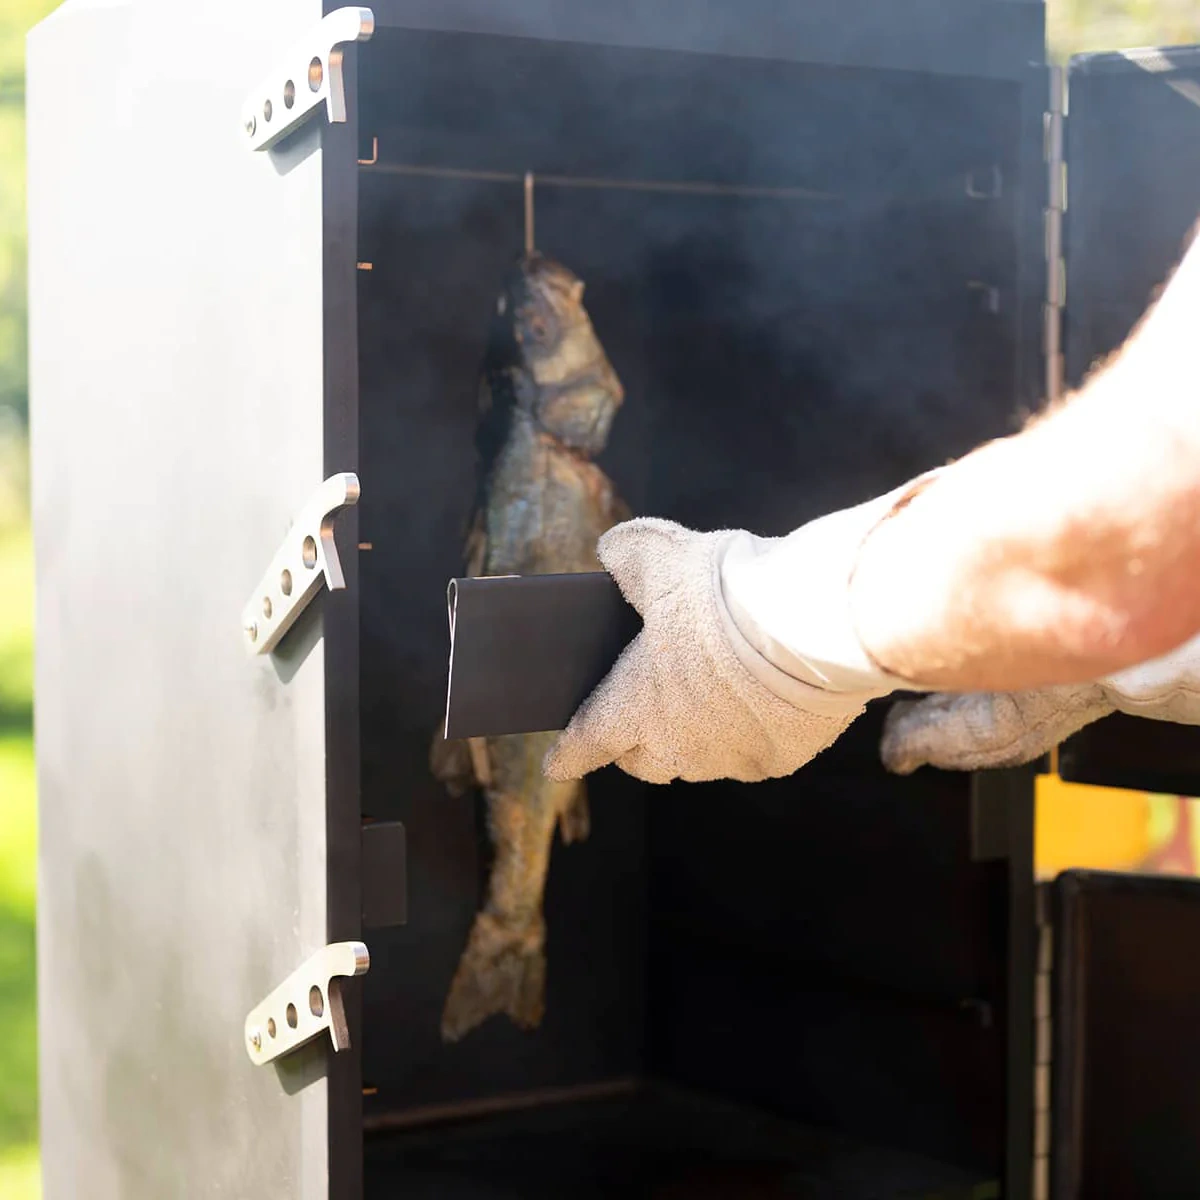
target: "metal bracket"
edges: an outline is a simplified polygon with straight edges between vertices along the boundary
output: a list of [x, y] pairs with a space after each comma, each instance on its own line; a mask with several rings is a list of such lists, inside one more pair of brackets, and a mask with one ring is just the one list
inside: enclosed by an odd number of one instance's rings
[[344, 589], [345, 581], [333, 534], [334, 519], [342, 509], [356, 503], [361, 492], [356, 474], [346, 472], [331, 477], [322, 483], [297, 518], [260, 583], [243, 609], [242, 624], [244, 642], [248, 653], [253, 655], [270, 653], [317, 592], [323, 578], [330, 591]]
[[1062, 321], [1066, 298], [1066, 269], [1063, 242], [1063, 217], [1067, 207], [1067, 170], [1064, 153], [1064, 120], [1067, 112], [1066, 75], [1062, 67], [1052, 67], [1049, 72], [1050, 93], [1048, 110], [1044, 115], [1044, 156], [1048, 173], [1047, 207], [1044, 214], [1044, 232], [1047, 286], [1043, 325], [1043, 347], [1046, 373], [1045, 382], [1046, 400], [1051, 404], [1060, 398], [1064, 385], [1064, 360], [1062, 342]]
[[1003, 173], [998, 165], [992, 164], [985, 167], [969, 170], [965, 177], [965, 193], [969, 198], [979, 200], [997, 200], [1003, 195]]
[[253, 150], [268, 149], [293, 130], [324, 101], [330, 122], [346, 122], [342, 47], [345, 43], [370, 40], [374, 32], [375, 18], [370, 8], [344, 7], [327, 14], [282, 60], [280, 66], [263, 80], [250, 94], [242, 109], [242, 126], [247, 144]]
[[244, 1028], [247, 1052], [252, 1062], [259, 1065], [269, 1062], [304, 1045], [328, 1029], [335, 1052], [349, 1049], [350, 1043], [341, 993], [341, 979], [366, 974], [370, 964], [368, 948], [361, 942], [343, 942], [328, 945], [312, 956], [247, 1015]]

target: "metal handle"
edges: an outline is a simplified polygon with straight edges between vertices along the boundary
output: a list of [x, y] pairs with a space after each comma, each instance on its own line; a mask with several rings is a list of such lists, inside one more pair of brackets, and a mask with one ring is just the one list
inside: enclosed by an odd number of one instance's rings
[[333, 534], [334, 519], [342, 509], [357, 502], [360, 494], [359, 480], [355, 474], [348, 472], [333, 476], [322, 483], [299, 515], [242, 612], [242, 631], [247, 652], [253, 655], [270, 653], [294, 623], [324, 581], [330, 590], [344, 589], [345, 581]]
[[252, 151], [268, 149], [293, 130], [324, 101], [330, 122], [346, 122], [346, 111], [342, 47], [345, 43], [370, 40], [374, 32], [375, 18], [370, 8], [346, 7], [330, 12], [282, 60], [280, 66], [263, 80], [250, 94], [242, 109], [242, 126], [247, 144]]
[[259, 1065], [269, 1062], [302, 1046], [328, 1029], [335, 1052], [349, 1049], [350, 1043], [341, 994], [340, 979], [365, 974], [370, 964], [368, 948], [361, 942], [343, 942], [328, 945], [312, 956], [248, 1014], [245, 1023], [245, 1043], [250, 1060]]

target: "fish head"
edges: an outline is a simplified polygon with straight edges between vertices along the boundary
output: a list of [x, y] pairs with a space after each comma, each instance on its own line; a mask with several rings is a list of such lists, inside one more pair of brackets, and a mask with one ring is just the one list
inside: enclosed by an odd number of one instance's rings
[[500, 301], [498, 312], [511, 319], [512, 335], [526, 382], [518, 391], [517, 404], [528, 411], [539, 427], [559, 441], [590, 457], [604, 448], [614, 418], [624, 398], [623, 387], [596, 334], [583, 303], [584, 284], [573, 272], [555, 261], [535, 254], [522, 257]]

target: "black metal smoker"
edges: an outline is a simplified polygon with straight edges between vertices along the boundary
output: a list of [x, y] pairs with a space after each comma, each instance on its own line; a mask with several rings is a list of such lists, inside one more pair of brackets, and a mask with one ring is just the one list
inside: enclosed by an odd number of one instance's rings
[[[1061, 79], [1045, 67], [1042, 5], [1015, 0], [586, 4], [576, 0], [379, 0], [372, 11], [275, 0], [69, 0], [29, 38], [31, 338], [38, 642], [42, 1143], [48, 1200], [168, 1197], [919, 1196], [1093, 1197], [1190, 1195], [1197, 1177], [1200, 978], [1184, 947], [1200, 920], [1197, 884], [1070, 874], [1040, 897], [1033, 876], [1032, 772], [888, 778], [877, 764], [878, 710], [797, 777], [771, 785], [644, 788], [612, 772], [595, 779], [591, 841], [556, 851], [548, 889], [549, 1011], [535, 1034], [496, 1019], [456, 1046], [440, 1043], [437, 1018], [487, 865], [475, 804], [448, 799], [428, 773], [425, 751], [445, 700], [445, 580], [458, 573], [472, 486], [476, 377], [497, 280], [523, 244], [531, 175], [537, 243], [587, 280], [589, 310], [629, 393], [604, 464], [637, 511], [773, 533], [874, 494], [1019, 423], [1067, 379], [1122, 338], [1177, 255], [1200, 206], [1200, 57], [1188, 50], [1076, 60], [1067, 120]], [[1197, 792], [1200, 752], [1187, 731], [1112, 720], [1065, 746], [1059, 764], [1071, 778]]]

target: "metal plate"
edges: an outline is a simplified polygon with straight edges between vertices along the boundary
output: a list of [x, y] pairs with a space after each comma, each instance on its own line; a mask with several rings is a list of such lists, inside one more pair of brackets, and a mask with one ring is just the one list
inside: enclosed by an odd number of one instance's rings
[[[237, 625], [242, 603], [303, 498], [328, 475], [327, 379], [341, 360], [325, 350], [324, 229], [338, 216], [326, 193], [319, 126], [292, 142], [285, 153], [247, 154], [236, 121], [246, 91], [279, 51], [322, 16], [316, 0], [215, 1], [201, 5], [66, 3], [30, 36], [28, 77], [34, 522], [38, 569], [37, 705], [40, 806], [39, 972], [42, 1152], [47, 1200], [111, 1200], [191, 1194], [322, 1200], [330, 1193], [328, 1050], [318, 1045], [257, 1071], [241, 1046], [245, 1012], [329, 937], [327, 796], [341, 787], [343, 750], [327, 723], [328, 628], [340, 625], [343, 596], [323, 596], [274, 658], [247, 659]], [[334, 1110], [357, 1102], [357, 1084], [340, 1078]], [[353, 242], [342, 247], [353, 285]]]
[[639, 620], [607, 573], [595, 572], [583, 574], [453, 580], [448, 591], [451, 649], [445, 732], [449, 739], [562, 730], [582, 702], [601, 681], [637, 631]]

